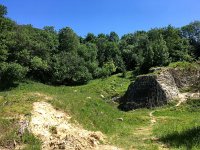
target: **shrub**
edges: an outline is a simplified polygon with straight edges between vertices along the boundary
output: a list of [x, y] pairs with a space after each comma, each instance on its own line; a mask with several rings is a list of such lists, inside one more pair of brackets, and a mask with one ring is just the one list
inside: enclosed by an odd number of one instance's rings
[[1, 82], [8, 83], [8, 84], [12, 83], [16, 81], [20, 81], [20, 80], [24, 79], [27, 73], [28, 69], [24, 67], [19, 64], [15, 63], [2, 63], [0, 69], [1, 78]]
[[72, 77], [72, 82], [75, 84], [84, 84], [88, 82], [88, 81], [92, 79], [92, 75], [89, 71], [85, 66], [82, 66], [78, 67], [78, 68], [75, 72], [75, 73]]
[[102, 68], [97, 68], [94, 73], [94, 76], [97, 78], [102, 78], [110, 76], [112, 73], [116, 72], [116, 68], [113, 62], [114, 61], [110, 61], [106, 63], [105, 63]]

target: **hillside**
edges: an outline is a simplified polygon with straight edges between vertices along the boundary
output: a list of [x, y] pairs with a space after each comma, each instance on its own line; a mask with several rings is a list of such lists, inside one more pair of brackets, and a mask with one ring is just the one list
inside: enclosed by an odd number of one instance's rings
[[[37, 28], [30, 24], [26, 25], [18, 24], [19, 19], [15, 21], [8, 17], [7, 7], [0, 3], [0, 150], [22, 149], [27, 150], [49, 150], [58, 149], [81, 150], [130, 150], [189, 149], [200, 150], [200, 102], [199, 91], [200, 87], [199, 76], [200, 67], [198, 62], [200, 58], [200, 21], [194, 21], [179, 28], [170, 25], [160, 28], [153, 28], [120, 35], [113, 31], [109, 33], [88, 33], [82, 37], [71, 28], [63, 25], [59, 30], [50, 25], [42, 28]], [[28, 19], [33, 19], [34, 14]], [[56, 20], [57, 26], [61, 25]], [[69, 8], [75, 8], [68, 4]], [[10, 7], [17, 11], [16, 7]], [[153, 68], [154, 72], [149, 73]]]
[[14, 149], [13, 145], [21, 146], [28, 150], [32, 149], [35, 150], [41, 148], [41, 141], [30, 133], [26, 132], [21, 138], [17, 135], [19, 124], [20, 116], [25, 116], [26, 120], [30, 121], [32, 117], [31, 113], [34, 102], [46, 102], [53, 105], [56, 110], [62, 110], [71, 117], [70, 122], [87, 130], [94, 131], [100, 131], [108, 138], [102, 143], [116, 146], [123, 149], [148, 149], [152, 150], [161, 149], [184, 149], [188, 148], [193, 149], [200, 149], [200, 132], [199, 128], [200, 124], [198, 117], [200, 113], [199, 107], [200, 99], [191, 99], [177, 107], [175, 106], [178, 102], [174, 101], [166, 106], [154, 109], [140, 109], [128, 112], [124, 112], [117, 109], [118, 104], [110, 99], [113, 97], [123, 96], [130, 83], [131, 75], [126, 78], [121, 78], [120, 75], [115, 75], [105, 79], [100, 79], [92, 81], [89, 84], [81, 86], [60, 86], [56, 87], [28, 81], [29, 82], [20, 83], [17, 87], [0, 92], [1, 97], [0, 102], [0, 129], [2, 134], [0, 137], [0, 149]]

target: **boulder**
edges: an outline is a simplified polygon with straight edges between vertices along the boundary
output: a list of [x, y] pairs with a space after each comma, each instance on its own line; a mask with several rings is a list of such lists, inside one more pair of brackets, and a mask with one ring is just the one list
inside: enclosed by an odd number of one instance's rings
[[155, 72], [145, 75], [138, 76], [135, 81], [136, 82], [131, 83], [127, 91], [123, 97], [121, 98], [119, 108], [126, 111], [127, 110], [135, 109], [140, 108], [150, 108], [164, 105], [168, 103], [170, 101], [174, 99], [178, 98], [179, 92], [179, 88], [185, 87], [188, 86], [192, 86], [197, 83], [200, 79], [199, 74], [200, 69], [193, 69], [191, 70], [189, 69], [171, 68], [167, 67], [169, 68], [163, 68], [155, 69], [154, 68]]

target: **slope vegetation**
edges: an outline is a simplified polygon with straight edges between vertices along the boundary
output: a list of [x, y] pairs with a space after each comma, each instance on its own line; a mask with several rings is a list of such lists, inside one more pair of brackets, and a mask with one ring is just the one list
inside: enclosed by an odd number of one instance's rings
[[[200, 132], [199, 128], [200, 124], [199, 120], [200, 110], [200, 99], [188, 99], [177, 106], [178, 100], [162, 107], [151, 110], [152, 109], [140, 109], [128, 112], [123, 112], [117, 109], [118, 103], [116, 103], [118, 97], [123, 95], [131, 81], [131, 77], [129, 74], [127, 78], [123, 78], [119, 75], [115, 75], [106, 79], [102, 79], [91, 81], [89, 84], [81, 86], [57, 86], [59, 87], [45, 85], [40, 83], [32, 82], [21, 83], [16, 87], [8, 90], [0, 91], [0, 132], [3, 133], [0, 137], [0, 149], [19, 149], [34, 150], [41, 149], [44, 145], [42, 138], [25, 130], [24, 134], [20, 137], [19, 133], [21, 116], [30, 122], [34, 116], [33, 112], [36, 104], [44, 103], [48, 105], [52, 105], [55, 111], [57, 110], [66, 114], [72, 118], [70, 119], [63, 119], [72, 125], [75, 125], [74, 128], [80, 127], [80, 129], [84, 131], [89, 130], [85, 133], [95, 133], [99, 131], [107, 138], [99, 143], [101, 145], [114, 145], [122, 149], [136, 149], [141, 150], [146, 149], [150, 150], [167, 149], [200, 149]], [[59, 129], [55, 128], [54, 125], [48, 128], [50, 133], [59, 133]]]

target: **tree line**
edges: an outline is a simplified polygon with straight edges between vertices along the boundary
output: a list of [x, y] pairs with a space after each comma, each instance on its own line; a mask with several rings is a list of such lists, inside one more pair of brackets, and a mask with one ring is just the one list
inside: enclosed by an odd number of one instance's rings
[[134, 71], [139, 74], [148, 72], [151, 67], [160, 66], [165, 66], [172, 62], [181, 61], [194, 61], [200, 58], [200, 21], [195, 21], [187, 25], [180, 28], [176, 28], [170, 25], [163, 28], [155, 28], [148, 31], [138, 31], [124, 35], [120, 38], [116, 32], [112, 32], [109, 34], [102, 34], [94, 35], [93, 33], [89, 33], [84, 37], [79, 37], [70, 27], [65, 27], [57, 32], [52, 26], [46, 26], [42, 29], [35, 28], [31, 25], [19, 25], [12, 20], [6, 17], [7, 9], [4, 5], [0, 5], [0, 82], [8, 84], [26, 78], [50, 84], [65, 85], [73, 85], [84, 84], [93, 79], [106, 77], [116, 73], [122, 72], [124, 76], [127, 71]]

